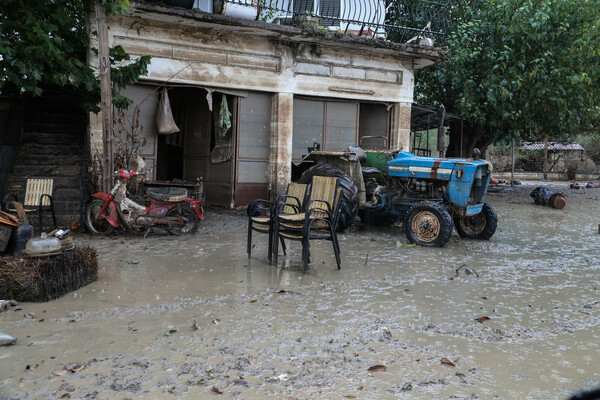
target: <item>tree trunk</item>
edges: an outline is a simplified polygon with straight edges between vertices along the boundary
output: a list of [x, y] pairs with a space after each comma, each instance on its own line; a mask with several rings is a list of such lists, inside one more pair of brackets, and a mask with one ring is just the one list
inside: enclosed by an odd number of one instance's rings
[[548, 169], [548, 137], [546, 134], [544, 142], [544, 152], [543, 171], [543, 178], [546, 179], [547, 179]]
[[[481, 124], [470, 124], [468, 121], [454, 120], [450, 123], [449, 136], [449, 144], [446, 153], [446, 157], [461, 157], [472, 158], [474, 153], [475, 148], [479, 149], [481, 154], [484, 154], [488, 147], [492, 142], [494, 137], [489, 127]], [[461, 129], [462, 131], [462, 139], [461, 136]]]

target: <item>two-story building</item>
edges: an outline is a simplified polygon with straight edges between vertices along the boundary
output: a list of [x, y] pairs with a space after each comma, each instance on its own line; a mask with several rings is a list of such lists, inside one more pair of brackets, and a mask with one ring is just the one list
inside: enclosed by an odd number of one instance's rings
[[[445, 49], [436, 46], [443, 39], [444, 4], [410, 1], [415, 10], [400, 3], [378, 0], [237, 0], [193, 1], [173, 0], [165, 2], [132, 2], [127, 14], [108, 17], [109, 45], [121, 45], [131, 56], [152, 55], [148, 75], [123, 93], [134, 102], [126, 114], [143, 132], [146, 141], [142, 151], [149, 179], [162, 181], [180, 179], [191, 181], [203, 176], [208, 203], [233, 207], [283, 192], [290, 179], [292, 163], [298, 163], [316, 141], [323, 150], [342, 151], [365, 142], [364, 137], [385, 136], [387, 147], [408, 150], [415, 71], [441, 61], [445, 55]], [[165, 88], [179, 132], [159, 135], [156, 123], [158, 101]], [[90, 122], [91, 144], [94, 150], [102, 150], [102, 115], [91, 115]], [[98, 62], [95, 53], [89, 53], [92, 64]]]

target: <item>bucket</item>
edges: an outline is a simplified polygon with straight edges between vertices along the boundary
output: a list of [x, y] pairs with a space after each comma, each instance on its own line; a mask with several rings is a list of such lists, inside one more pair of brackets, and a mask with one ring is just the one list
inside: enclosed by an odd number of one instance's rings
[[564, 196], [563, 195], [559, 193], [555, 193], [550, 196], [549, 201], [550, 206], [556, 209], [560, 209], [564, 208], [566, 204], [566, 200]]

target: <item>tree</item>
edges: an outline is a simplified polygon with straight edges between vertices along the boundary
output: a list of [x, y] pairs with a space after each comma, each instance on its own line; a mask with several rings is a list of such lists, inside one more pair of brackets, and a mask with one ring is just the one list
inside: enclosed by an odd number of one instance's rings
[[[475, 146], [484, 151], [493, 140], [505, 136], [513, 136], [524, 139], [536, 140], [544, 138], [569, 138], [578, 133], [592, 130], [600, 121], [600, 89], [597, 84], [600, 77], [600, 26], [598, 15], [600, 0], [454, 0], [450, 7], [450, 21], [448, 33], [449, 60], [417, 74], [416, 98], [419, 102], [443, 107], [449, 112], [461, 115], [465, 118], [461, 153], [468, 157]], [[450, 128], [450, 140], [447, 156], [457, 156], [461, 151], [461, 121], [455, 121]]]
[[[18, 95], [29, 93], [35, 96], [42, 95], [44, 85], [54, 85], [73, 89], [82, 98], [82, 107], [87, 110], [97, 112], [100, 98], [100, 85], [94, 70], [85, 60], [85, 49], [89, 47], [89, 41], [86, 25], [86, 20], [91, 0], [1, 0], [0, 5], [0, 91], [1, 95]], [[119, 95], [118, 91], [126, 85], [135, 83], [141, 75], [146, 75], [150, 57], [144, 56], [133, 61], [120, 45], [110, 49], [111, 65], [121, 65], [110, 70], [113, 83], [113, 101], [117, 107], [127, 107], [131, 101]], [[101, 0], [106, 11], [113, 14], [125, 12], [129, 5], [129, 0]]]

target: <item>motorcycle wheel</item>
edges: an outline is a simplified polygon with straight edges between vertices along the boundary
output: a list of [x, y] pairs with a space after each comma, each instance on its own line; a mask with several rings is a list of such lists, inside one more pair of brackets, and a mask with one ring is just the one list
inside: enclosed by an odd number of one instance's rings
[[185, 224], [183, 225], [170, 225], [167, 229], [170, 233], [175, 235], [186, 234], [192, 234], [196, 232], [199, 227], [200, 221], [196, 214], [190, 207], [186, 206], [181, 206], [181, 214], [178, 210], [178, 207], [174, 207], [169, 210], [166, 215], [170, 217], [183, 217]]
[[112, 233], [114, 228], [106, 219], [102, 218], [97, 218], [100, 212], [105, 201], [98, 199], [94, 199], [88, 203], [88, 205], [86, 208], [85, 221], [87, 228], [92, 234], [101, 235], [108, 235]]

